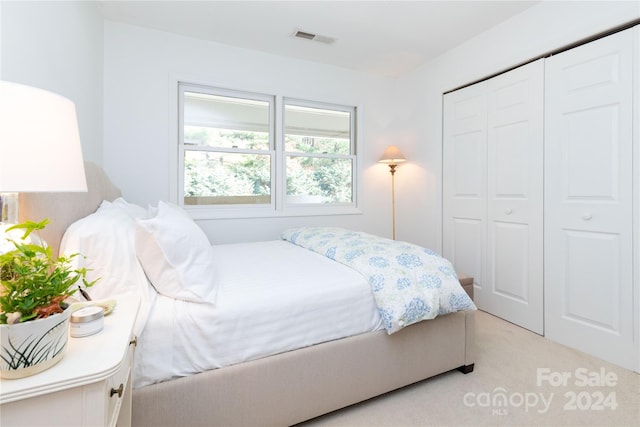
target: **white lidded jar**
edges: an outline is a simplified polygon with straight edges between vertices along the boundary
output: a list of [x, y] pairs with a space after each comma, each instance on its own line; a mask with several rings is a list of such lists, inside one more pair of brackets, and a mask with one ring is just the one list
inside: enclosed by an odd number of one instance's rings
[[88, 336], [99, 332], [103, 329], [104, 323], [104, 312], [103, 308], [96, 306], [87, 306], [72, 313], [70, 319], [70, 335], [75, 338]]

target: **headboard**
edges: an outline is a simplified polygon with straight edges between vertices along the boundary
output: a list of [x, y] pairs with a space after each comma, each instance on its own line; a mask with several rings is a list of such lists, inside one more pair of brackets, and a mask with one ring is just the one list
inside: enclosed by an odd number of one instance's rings
[[19, 198], [19, 222], [27, 220], [40, 221], [45, 218], [50, 219], [50, 224], [41, 232], [41, 236], [52, 248], [54, 255], [57, 256], [61, 239], [68, 226], [77, 220], [95, 212], [103, 200], [113, 200], [121, 195], [120, 190], [114, 186], [104, 171], [97, 165], [86, 160], [84, 165], [88, 192], [33, 193], [20, 193]]

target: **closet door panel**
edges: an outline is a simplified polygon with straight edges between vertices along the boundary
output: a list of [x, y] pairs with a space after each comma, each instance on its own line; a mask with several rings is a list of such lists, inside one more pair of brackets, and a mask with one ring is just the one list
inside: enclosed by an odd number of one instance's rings
[[493, 290], [497, 297], [510, 300], [517, 303], [526, 304], [529, 298], [528, 274], [529, 276], [528, 260], [530, 256], [529, 249], [529, 229], [527, 225], [499, 222], [494, 222], [491, 234], [495, 244], [494, 259], [492, 266], [494, 281]]
[[620, 239], [618, 235], [599, 232], [567, 231], [564, 236], [565, 257], [568, 261], [566, 268], [566, 286], [565, 305], [562, 309], [566, 317], [574, 322], [585, 323], [593, 327], [605, 329], [613, 333], [620, 329], [620, 319], [618, 312], [619, 291], [617, 287], [611, 287], [609, 283], [619, 281], [621, 268]]
[[543, 334], [543, 107], [543, 91], [544, 62], [540, 60], [488, 80], [487, 135], [488, 169], [487, 209], [488, 213], [487, 256], [488, 264], [485, 290], [479, 294], [479, 302], [484, 310], [538, 333]]
[[448, 94], [444, 96], [443, 151], [443, 255], [452, 262], [457, 271], [473, 276], [476, 287], [481, 287], [483, 283], [484, 248], [486, 237], [486, 99], [484, 92], [484, 84], [479, 84]]
[[[478, 274], [478, 278], [482, 273], [482, 255], [483, 250], [481, 243], [484, 237], [482, 221], [478, 220], [461, 218], [451, 218], [451, 240], [448, 245], [448, 254], [444, 256], [452, 262], [457, 272], [468, 274]], [[477, 283], [482, 281], [474, 279]]]
[[494, 178], [494, 196], [502, 200], [525, 200], [528, 194], [530, 169], [529, 158], [530, 152], [528, 140], [529, 122], [516, 122], [503, 125], [497, 125], [493, 130], [492, 152], [495, 156], [492, 163]]
[[549, 338], [633, 370], [637, 354], [633, 324], [633, 167], [632, 30], [627, 30], [549, 58], [546, 67], [545, 146], [545, 335]]
[[568, 112], [564, 119], [564, 151], [563, 179], [566, 184], [563, 196], [564, 200], [584, 201], [588, 200], [615, 201], [620, 199], [618, 181], [620, 173], [618, 158], [618, 128], [620, 121], [620, 105], [603, 105], [580, 111], [574, 106], [567, 106]]

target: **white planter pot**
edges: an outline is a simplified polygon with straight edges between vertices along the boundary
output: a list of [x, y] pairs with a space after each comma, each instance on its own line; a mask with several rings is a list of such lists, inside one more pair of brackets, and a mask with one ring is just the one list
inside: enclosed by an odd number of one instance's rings
[[46, 318], [10, 325], [0, 325], [0, 378], [5, 379], [15, 379], [30, 376], [43, 371], [53, 366], [62, 359], [68, 340], [70, 309], [66, 309], [63, 313], [53, 315]]

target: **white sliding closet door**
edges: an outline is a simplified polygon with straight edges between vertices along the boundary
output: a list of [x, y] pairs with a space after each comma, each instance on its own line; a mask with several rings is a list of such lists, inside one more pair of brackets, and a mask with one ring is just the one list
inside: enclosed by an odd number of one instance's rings
[[484, 286], [477, 294], [478, 304], [486, 311], [543, 335], [543, 141], [544, 63], [542, 59], [488, 80], [488, 112], [488, 173], [487, 266]]
[[630, 369], [638, 369], [638, 343], [634, 339], [634, 317], [633, 232], [633, 95], [632, 73], [633, 45], [632, 30], [627, 30], [570, 50], [548, 59], [546, 66], [545, 155], [545, 335], [551, 339]]
[[635, 348], [635, 366], [634, 371], [640, 373], [640, 24], [632, 29], [634, 43], [633, 64], [634, 86], [633, 124], [634, 134], [633, 138], [634, 156], [634, 177], [633, 181], [634, 195], [634, 218], [633, 225], [634, 247], [634, 301], [633, 316]]
[[444, 100], [443, 155], [443, 255], [452, 261], [457, 271], [474, 276], [475, 301], [479, 308], [538, 333], [543, 334], [543, 228], [543, 171], [543, 61], [540, 60], [491, 79], [445, 95]]
[[486, 249], [486, 167], [486, 95], [484, 82], [444, 95], [443, 155], [443, 256], [450, 260], [458, 272], [467, 274], [474, 277], [474, 293], [484, 287], [484, 268]]

